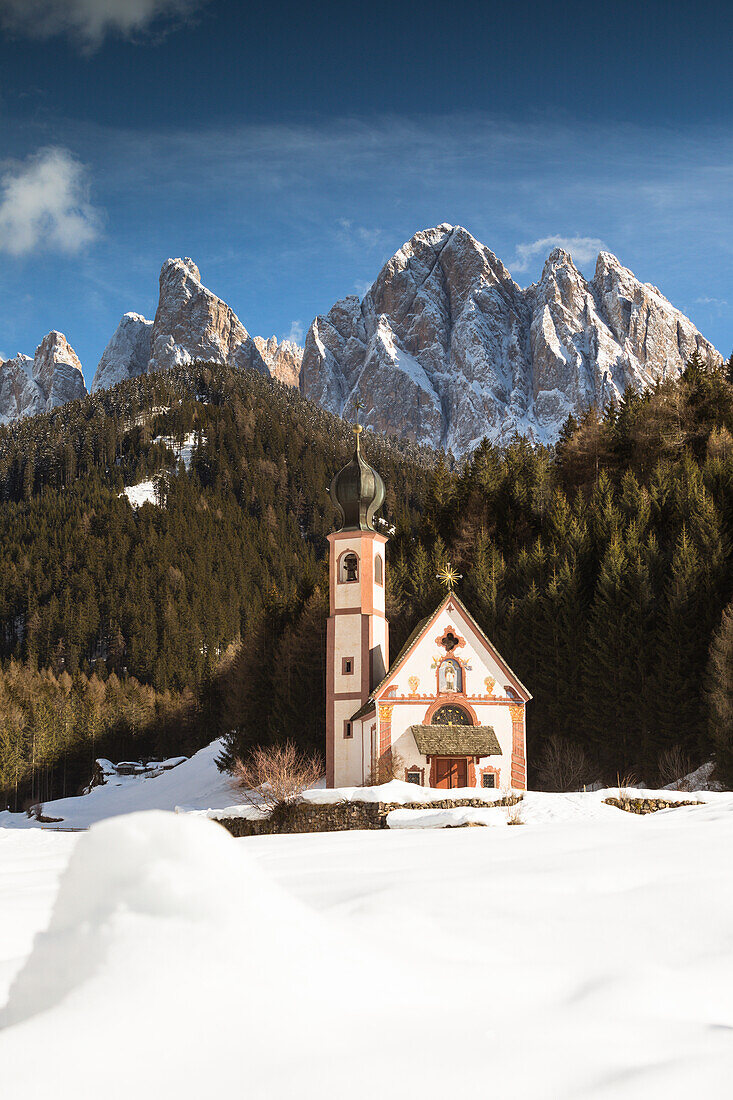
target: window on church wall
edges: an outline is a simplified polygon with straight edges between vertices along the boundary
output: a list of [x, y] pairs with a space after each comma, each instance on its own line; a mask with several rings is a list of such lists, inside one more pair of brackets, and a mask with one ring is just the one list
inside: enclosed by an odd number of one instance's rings
[[463, 670], [459, 662], [453, 659], [447, 659], [442, 662], [439, 669], [438, 679], [439, 683], [439, 691], [444, 692], [459, 692], [463, 691]]
[[436, 726], [455, 725], [471, 725], [473, 724], [469, 715], [463, 708], [453, 705], [445, 705], [436, 710], [431, 719], [431, 724]]
[[383, 560], [380, 554], [377, 554], [375, 558], [374, 567], [374, 574], [375, 583], [381, 585], [383, 584]]
[[482, 773], [482, 788], [494, 789], [496, 786], [496, 775], [493, 773]]
[[353, 738], [353, 727], [351, 721], [344, 721], [344, 733], [343, 735], [345, 739], [349, 739]]
[[406, 773], [406, 782], [417, 785], [422, 785], [422, 769], [414, 768], [409, 768]]
[[342, 675], [352, 675], [354, 672], [354, 657], [343, 657], [342, 660]]
[[359, 564], [358, 556], [352, 552], [347, 552], [341, 559], [340, 565], [339, 580], [342, 583], [358, 582]]

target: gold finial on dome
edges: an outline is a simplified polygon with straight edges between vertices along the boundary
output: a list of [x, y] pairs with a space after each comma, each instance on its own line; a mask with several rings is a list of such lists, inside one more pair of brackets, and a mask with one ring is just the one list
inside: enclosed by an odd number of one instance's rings
[[353, 456], [344, 468], [337, 473], [333, 480], [329, 491], [331, 500], [338, 512], [340, 520], [339, 530], [375, 531], [374, 522], [374, 515], [384, 502], [384, 485], [378, 473], [365, 459], [360, 450], [360, 438], [363, 428], [359, 421], [359, 412], [365, 406], [359, 399], [355, 403], [356, 411], [356, 423], [352, 430], [356, 438], [356, 447]]
[[358, 453], [360, 450], [360, 436], [363, 430], [362, 426], [359, 422], [359, 413], [365, 406], [359, 397], [355, 402], [356, 418], [356, 423], [353, 431], [356, 437], [356, 446]]

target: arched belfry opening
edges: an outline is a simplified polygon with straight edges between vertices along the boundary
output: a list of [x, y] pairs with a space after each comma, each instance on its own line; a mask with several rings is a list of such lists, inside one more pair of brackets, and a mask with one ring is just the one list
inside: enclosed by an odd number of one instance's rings
[[341, 583], [349, 583], [358, 581], [359, 577], [359, 560], [357, 555], [353, 552], [349, 552], [344, 554], [341, 560], [341, 566], [339, 579]]

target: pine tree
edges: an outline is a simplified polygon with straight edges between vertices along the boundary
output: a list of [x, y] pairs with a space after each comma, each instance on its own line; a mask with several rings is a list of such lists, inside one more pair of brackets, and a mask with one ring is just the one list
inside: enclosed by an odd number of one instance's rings
[[733, 603], [724, 610], [719, 627], [712, 639], [707, 674], [707, 691], [706, 695], [710, 742], [715, 750], [716, 774], [728, 788], [733, 788]]

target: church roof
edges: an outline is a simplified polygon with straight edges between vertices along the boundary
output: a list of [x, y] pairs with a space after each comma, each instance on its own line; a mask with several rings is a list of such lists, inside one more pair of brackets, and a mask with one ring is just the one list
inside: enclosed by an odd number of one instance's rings
[[413, 630], [396, 657], [386, 675], [372, 691], [366, 701], [352, 716], [351, 721], [357, 720], [372, 712], [375, 708], [377, 699], [404, 662], [411, 651], [417, 646], [448, 602], [454, 602], [460, 609], [514, 686], [519, 692], [522, 700], [527, 702], [533, 697], [498, 652], [493, 644], [457, 595], [452, 590], [443, 599], [432, 614], [421, 620]]
[[423, 638], [446, 605], [451, 601], [456, 604], [516, 688], [525, 702], [531, 700], [531, 694], [497, 651], [493, 644], [457, 595], [452, 590], [443, 599], [432, 614], [421, 620], [410, 635], [384, 678], [371, 693], [370, 700], [374, 701], [396, 673], [408, 655]]
[[413, 725], [409, 728], [414, 738], [419, 752], [423, 755], [465, 755], [480, 756], [501, 755], [501, 749], [493, 728], [489, 726], [439, 725]]

